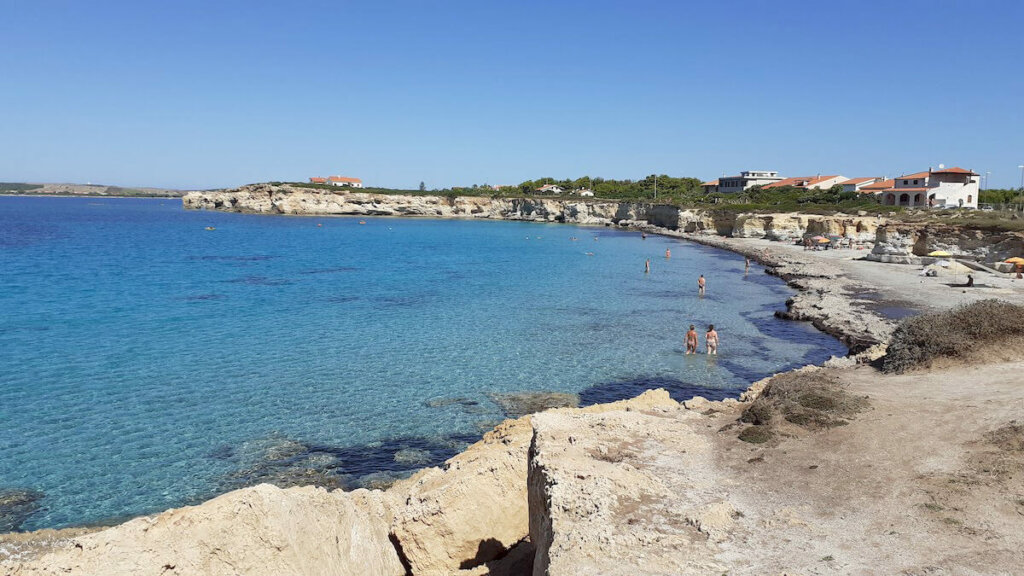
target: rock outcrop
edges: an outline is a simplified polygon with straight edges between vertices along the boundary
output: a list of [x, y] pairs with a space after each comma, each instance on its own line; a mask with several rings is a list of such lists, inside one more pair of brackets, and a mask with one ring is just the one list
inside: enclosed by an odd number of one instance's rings
[[256, 184], [231, 190], [189, 193], [183, 199], [184, 208], [219, 210], [267, 214], [381, 216], [414, 216], [444, 218], [468, 218], [560, 222], [590, 225], [651, 226], [661, 229], [739, 237], [791, 240], [807, 233], [844, 235], [859, 241], [872, 241], [879, 221], [875, 218], [841, 215], [827, 216], [796, 214], [739, 214], [726, 210], [683, 209], [675, 206], [636, 202], [585, 201], [581, 199], [522, 198], [420, 195], [390, 195], [338, 190], [311, 189], [286, 185]]
[[983, 262], [998, 263], [1010, 257], [1024, 254], [1024, 233], [1005, 231], [995, 232], [955, 225], [937, 224], [889, 223], [878, 228], [876, 240], [869, 258], [875, 260], [900, 263], [913, 261], [934, 251], [945, 251], [955, 256]]
[[0, 563], [0, 572], [14, 576], [66, 574], [103, 576], [132, 575], [196, 576], [277, 575], [402, 576], [406, 572], [389, 538], [389, 511], [379, 492], [358, 491], [347, 493], [311, 487], [282, 489], [266, 484], [231, 492], [198, 506], [171, 510], [156, 516], [138, 518], [118, 526], [67, 540], [60, 547], [27, 563]]

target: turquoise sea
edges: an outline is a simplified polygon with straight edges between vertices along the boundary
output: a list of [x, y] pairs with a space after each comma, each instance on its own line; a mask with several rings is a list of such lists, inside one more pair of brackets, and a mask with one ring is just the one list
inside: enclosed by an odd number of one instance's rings
[[[681, 241], [608, 228], [512, 222], [369, 218], [284, 217], [184, 211], [177, 200], [3, 197], [0, 208], [0, 492], [23, 494], [19, 505], [0, 510], [0, 524], [23, 530], [113, 521], [199, 501], [240, 486], [268, 480], [290, 485], [309, 479], [341, 487], [371, 486], [449, 457], [506, 415], [492, 394], [530, 391], [577, 392], [585, 404], [631, 397], [650, 387], [667, 387], [676, 398], [732, 396], [765, 375], [846, 353], [844, 346], [808, 325], [773, 318], [793, 291], [755, 265], [746, 275], [741, 256]], [[691, 322], [701, 331], [713, 322], [721, 336], [720, 357], [683, 356], [683, 333]], [[695, 283], [702, 272], [708, 278], [707, 296], [699, 299]]]

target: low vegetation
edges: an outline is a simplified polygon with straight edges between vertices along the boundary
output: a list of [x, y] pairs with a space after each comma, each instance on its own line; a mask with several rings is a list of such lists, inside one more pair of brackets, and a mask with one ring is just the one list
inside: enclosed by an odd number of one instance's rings
[[882, 370], [887, 373], [901, 373], [930, 366], [936, 359], [951, 359], [968, 360], [974, 358], [992, 358], [993, 354], [1001, 351], [1009, 355], [1020, 351], [1014, 349], [1024, 333], [1024, 307], [995, 299], [988, 299], [943, 312], [912, 317], [903, 320], [894, 333], [883, 361]]
[[8, 182], [0, 182], [0, 193], [28, 192], [42, 188], [43, 186], [39, 184], [18, 183]]
[[741, 431], [739, 439], [752, 443], [763, 443], [773, 438], [786, 423], [810, 430], [829, 428], [848, 424], [848, 419], [865, 408], [868, 401], [864, 398], [848, 394], [834, 375], [826, 370], [785, 373], [772, 378], [759, 397], [746, 408], [739, 421], [752, 425]]

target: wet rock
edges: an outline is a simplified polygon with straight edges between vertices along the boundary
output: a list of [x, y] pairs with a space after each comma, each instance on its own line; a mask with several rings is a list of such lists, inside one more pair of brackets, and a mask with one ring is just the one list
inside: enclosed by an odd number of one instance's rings
[[394, 461], [398, 463], [418, 466], [425, 465], [431, 462], [432, 458], [431, 453], [425, 450], [411, 449], [403, 449], [394, 453]]
[[493, 393], [489, 396], [503, 411], [508, 418], [518, 418], [525, 415], [540, 412], [552, 408], [577, 407], [580, 403], [580, 396], [573, 393], [549, 392], [522, 392], [518, 393]]
[[34, 490], [14, 489], [0, 489], [0, 533], [18, 531], [27, 519], [40, 508], [39, 501], [43, 498], [43, 493]]

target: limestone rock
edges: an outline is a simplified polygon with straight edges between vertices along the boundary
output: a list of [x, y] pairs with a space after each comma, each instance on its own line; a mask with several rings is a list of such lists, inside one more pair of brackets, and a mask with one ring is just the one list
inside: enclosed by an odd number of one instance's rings
[[18, 576], [61, 574], [76, 576], [130, 576], [146, 574], [170, 576], [267, 575], [375, 575], [401, 576], [406, 572], [388, 537], [389, 510], [380, 492], [358, 491], [347, 493], [311, 487], [281, 489], [268, 484], [231, 492], [197, 506], [170, 510], [156, 516], [137, 518], [119, 526], [69, 539], [59, 548], [24, 563], [0, 563], [0, 573]]
[[619, 574], [721, 574], [726, 568], [713, 558], [717, 543], [727, 538], [736, 512], [731, 504], [717, 496], [710, 507], [708, 493], [716, 488], [706, 473], [714, 467], [711, 445], [701, 424], [706, 417], [694, 411], [675, 409], [666, 412], [634, 409], [591, 414], [553, 411], [535, 415], [529, 467], [530, 540], [537, 548], [534, 564], [534, 575]]
[[[416, 576], [451, 574], [460, 569], [476, 568], [500, 556], [526, 537], [529, 531], [527, 492], [527, 456], [533, 432], [532, 415], [505, 421], [463, 452], [447, 461], [443, 467], [424, 470], [388, 489], [388, 496], [399, 503], [391, 530], [413, 572]], [[664, 389], [648, 391], [633, 399], [582, 408], [561, 408], [550, 410], [544, 414], [595, 414], [609, 411], [674, 410], [679, 406]]]

